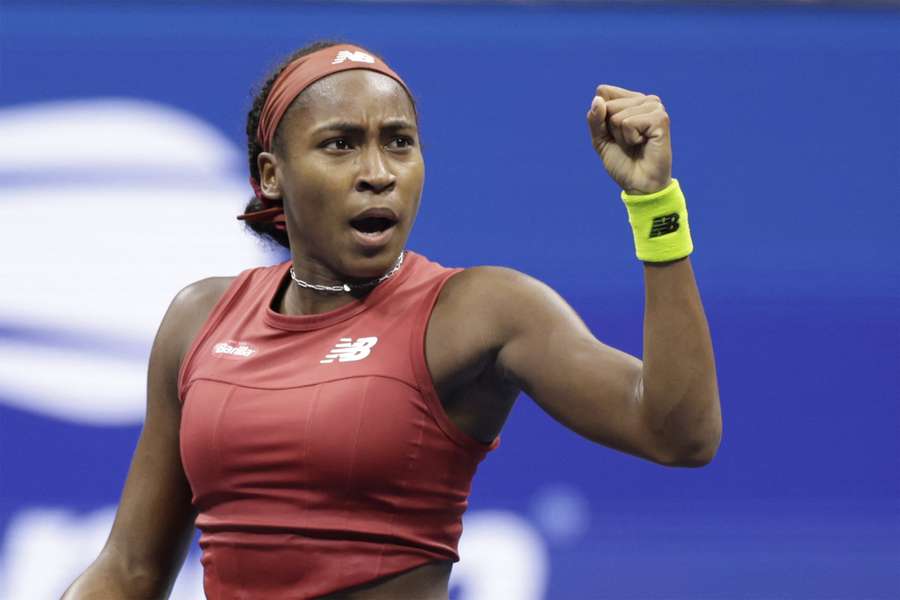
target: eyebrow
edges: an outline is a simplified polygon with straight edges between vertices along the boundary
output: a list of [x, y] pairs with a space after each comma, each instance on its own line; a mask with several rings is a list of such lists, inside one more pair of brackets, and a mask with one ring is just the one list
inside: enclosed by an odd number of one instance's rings
[[[314, 129], [313, 135], [328, 130], [332, 130], [353, 133], [362, 133], [366, 129], [357, 123], [345, 121], [330, 121]], [[409, 121], [403, 118], [393, 118], [385, 121], [382, 125], [382, 129], [392, 130], [403, 129], [415, 129], [415, 126]]]

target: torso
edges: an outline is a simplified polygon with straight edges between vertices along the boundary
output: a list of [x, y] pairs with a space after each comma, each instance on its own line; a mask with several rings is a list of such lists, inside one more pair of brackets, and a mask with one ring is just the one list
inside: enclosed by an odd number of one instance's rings
[[[456, 274], [445, 283], [432, 312], [426, 332], [425, 349], [426, 359], [437, 393], [448, 416], [463, 432], [484, 443], [492, 441], [500, 432], [520, 391], [501, 379], [495, 368], [496, 347], [493, 326], [483, 306], [477, 305], [478, 289], [490, 274], [476, 267]], [[426, 600], [446, 600], [451, 565], [449, 561], [428, 564], [385, 580], [329, 596], [328, 599], [365, 600], [404, 597]], [[214, 277], [203, 281], [208, 293], [203, 294], [203, 305], [192, 311], [192, 322], [183, 328], [185, 338], [182, 342], [182, 357], [193, 339], [198, 333], [213, 307], [235, 277]], [[279, 289], [274, 302], [279, 312], [283, 312], [284, 289]]]

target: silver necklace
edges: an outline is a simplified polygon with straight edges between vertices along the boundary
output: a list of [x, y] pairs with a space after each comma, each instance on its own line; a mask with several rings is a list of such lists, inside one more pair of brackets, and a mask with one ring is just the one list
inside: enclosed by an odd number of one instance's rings
[[407, 250], [403, 250], [391, 270], [384, 275], [367, 283], [352, 285], [345, 283], [339, 285], [329, 286], [308, 283], [296, 277], [292, 266], [290, 269], [290, 274], [293, 281], [299, 286], [313, 289], [318, 291], [337, 292], [349, 292], [353, 289], [365, 288], [373, 286], [389, 278], [399, 269], [403, 262]]

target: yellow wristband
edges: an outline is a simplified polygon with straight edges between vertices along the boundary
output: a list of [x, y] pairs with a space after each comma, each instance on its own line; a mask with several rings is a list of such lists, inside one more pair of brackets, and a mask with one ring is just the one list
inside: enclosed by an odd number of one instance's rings
[[687, 215], [686, 203], [677, 179], [673, 179], [667, 187], [651, 194], [641, 195], [631, 195], [622, 190], [621, 197], [627, 208], [629, 221], [633, 231], [637, 259], [648, 262], [664, 262], [683, 258], [692, 253], [693, 247]]

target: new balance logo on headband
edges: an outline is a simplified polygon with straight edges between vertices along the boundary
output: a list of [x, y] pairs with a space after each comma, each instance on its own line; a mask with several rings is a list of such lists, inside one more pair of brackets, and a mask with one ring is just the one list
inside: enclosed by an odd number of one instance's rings
[[657, 237], [677, 231], [679, 228], [679, 216], [676, 212], [671, 214], [665, 215], [653, 218], [650, 234], [649, 233], [649, 238]]
[[341, 50], [331, 64], [340, 64], [347, 60], [354, 62], [374, 63], [375, 59], [370, 55], [360, 51], [351, 52], [346, 50]]

